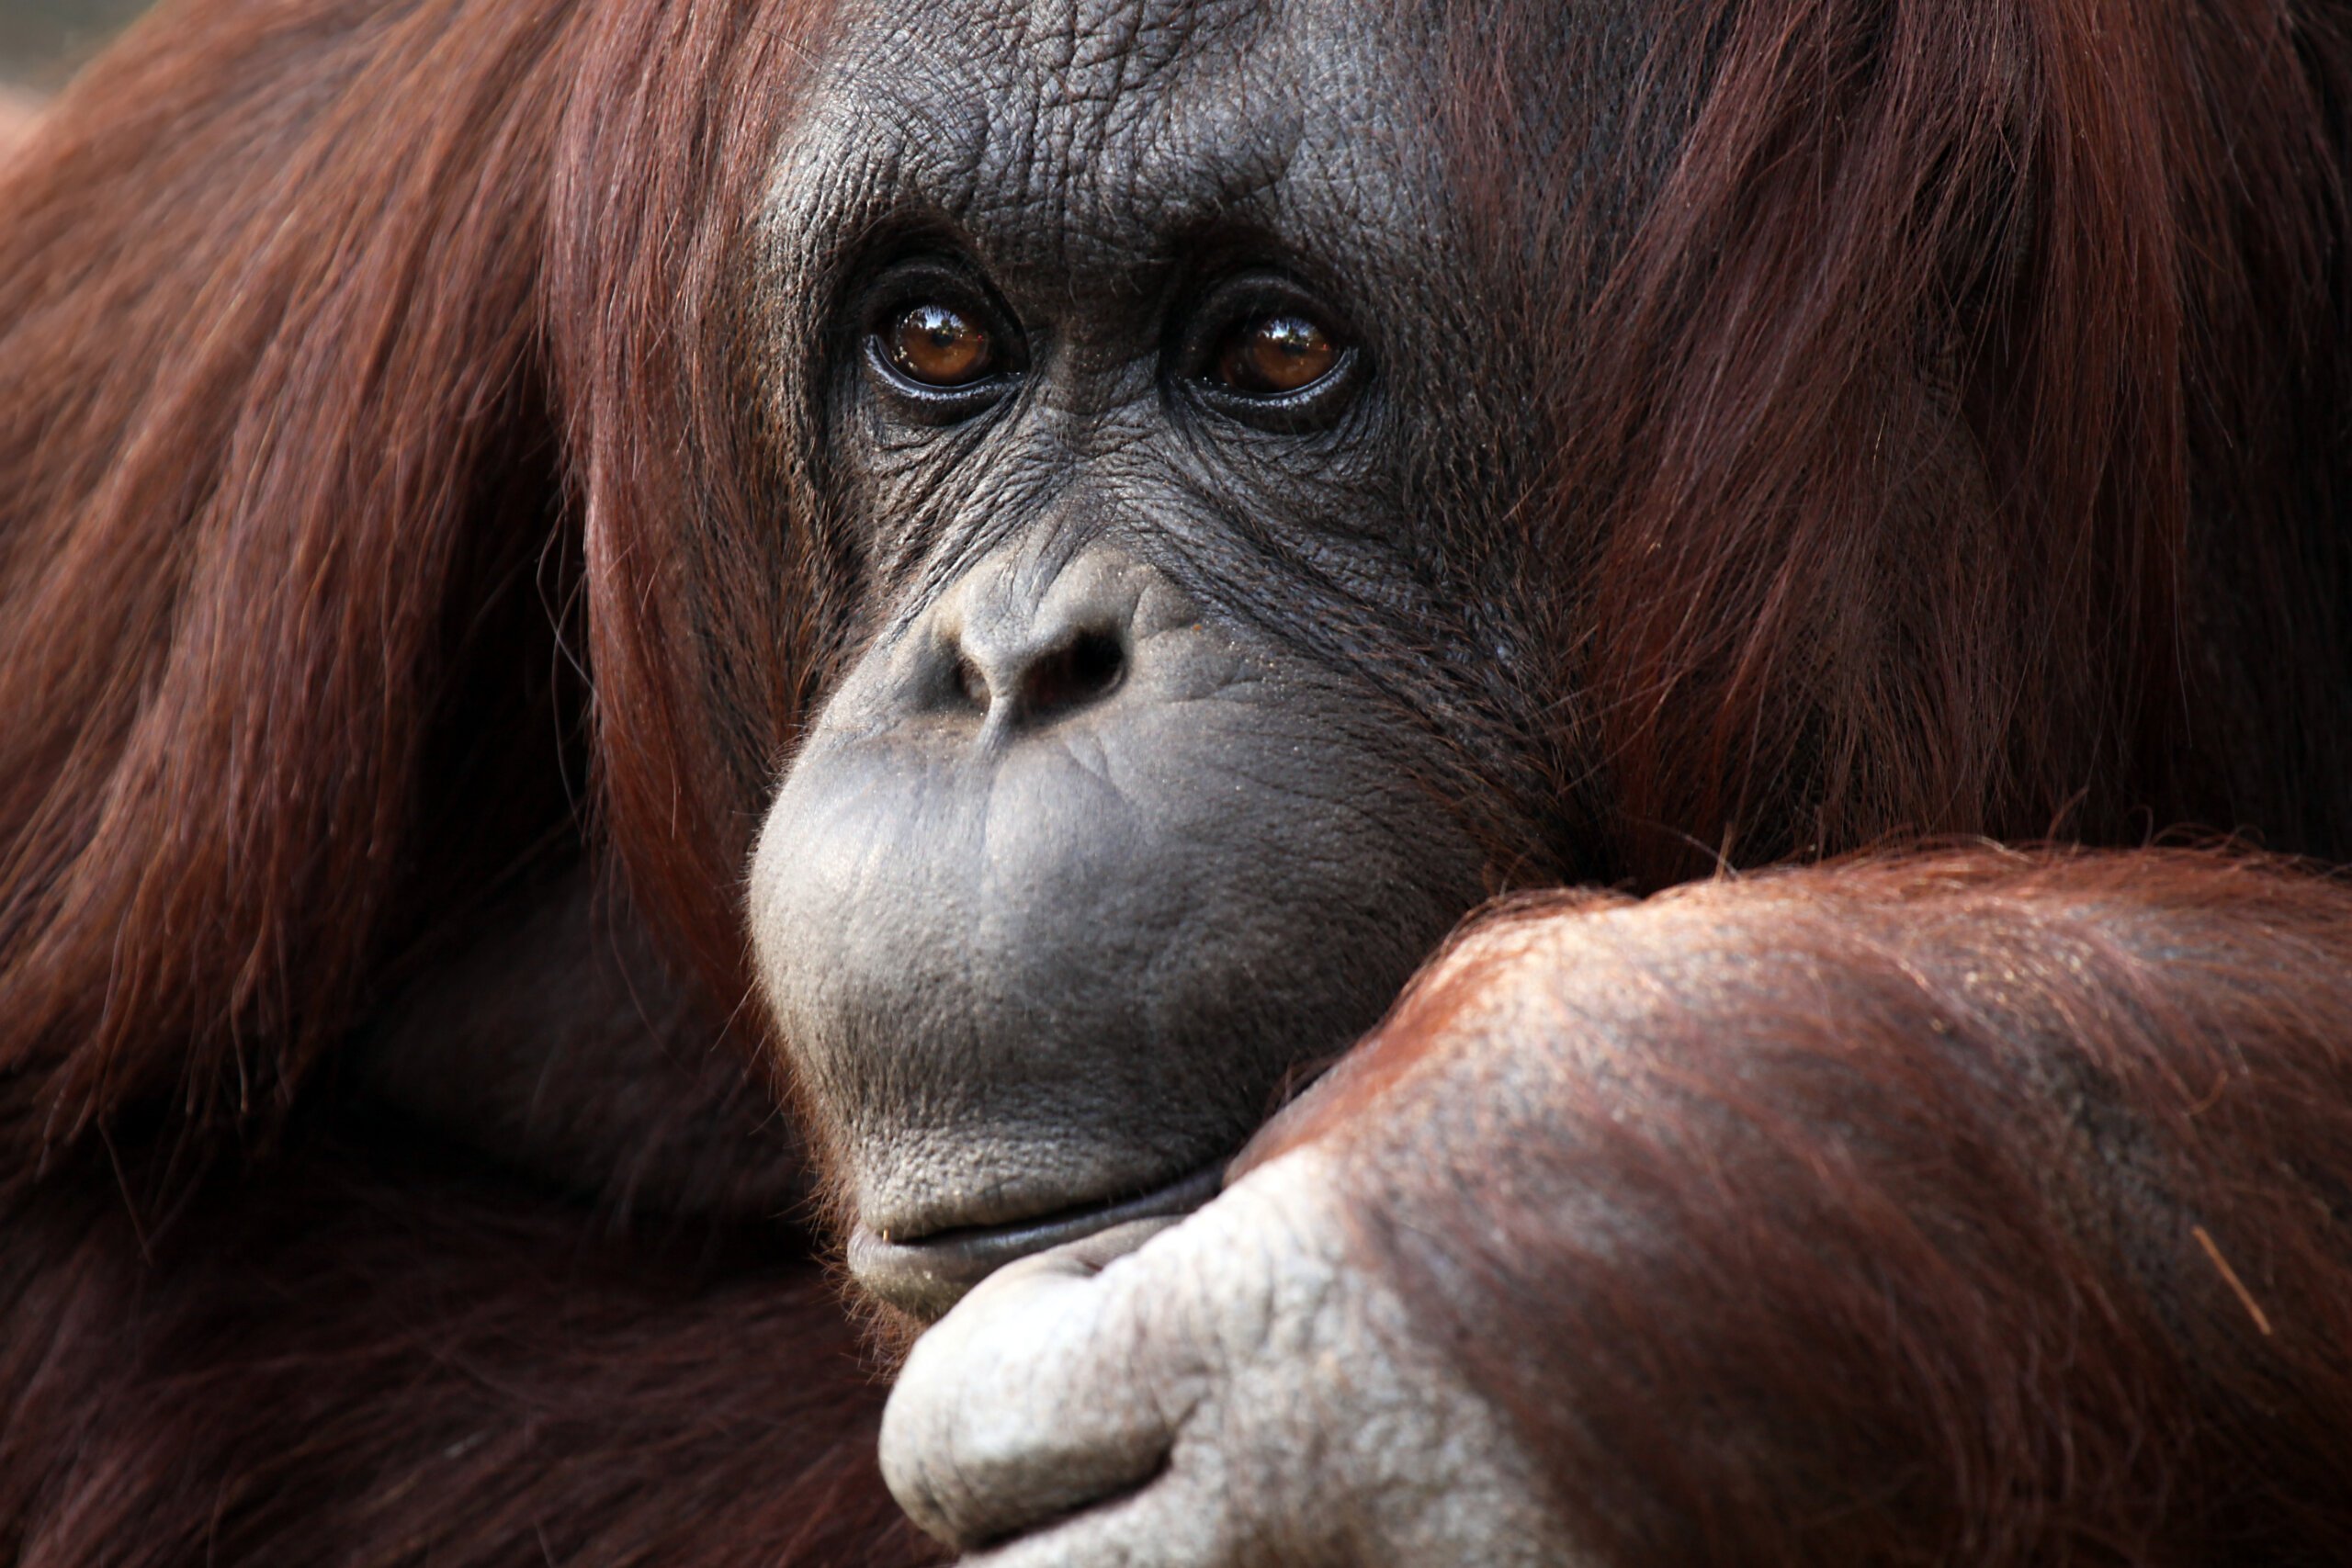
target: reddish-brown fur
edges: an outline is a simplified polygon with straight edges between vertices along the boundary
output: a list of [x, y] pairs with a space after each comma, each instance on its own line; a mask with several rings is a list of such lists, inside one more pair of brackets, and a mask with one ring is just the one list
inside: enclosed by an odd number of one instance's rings
[[[826, 663], [819, 606], [844, 587], [752, 454], [747, 222], [815, 4], [628, 0], [183, 0], [145, 24], [60, 101], [0, 182], [0, 1541], [21, 1562], [875, 1562], [919, 1558], [870, 1474], [875, 1390], [770, 1186], [659, 1204], [537, 1187], [349, 1111], [347, 1061], [481, 932], [609, 846], [628, 878], [611, 918], [651, 924], [724, 1021], [745, 992], [736, 886], [772, 764]], [[1556, 459], [1519, 517], [1561, 724], [1558, 795], [1591, 807], [1584, 863], [1640, 890], [1735, 863], [1852, 855], [1918, 833], [2124, 844], [2193, 821], [2329, 859], [2351, 853], [2344, 166], [2352, 27], [2314, 0], [1653, 0], [1659, 37], [1606, 147], [1540, 111], [1562, 65], [1513, 63], [1555, 7], [1464, 6], [1455, 152], [1508, 308], [1546, 324]], [[2352, 1449], [2352, 891], [2286, 862], [2138, 849], [2109, 856], [1869, 855], [1633, 906], [1521, 907], [1424, 987], [1283, 1134], [1368, 1148], [1363, 1245], [1520, 1420], [1589, 1530], [1650, 1561], [2341, 1560]], [[1466, 1152], [1412, 1110], [1442, 1086], [1521, 1085]], [[611, 1032], [700, 1052], [709, 1029], [639, 1027], [619, 1009]], [[1516, 931], [1575, 945], [1578, 964], [1509, 958]], [[676, 1135], [660, 1116], [609, 1149], [616, 1170]]]
[[[2325, 1563], [2352, 1550], [2352, 1247], [2344, 1218], [2352, 1186], [2352, 890], [2296, 866], [2185, 851], [2072, 856], [1973, 851], [1856, 863], [1690, 886], [1645, 902], [1554, 895], [1510, 908], [1455, 950], [1291, 1124], [1272, 1128], [1252, 1158], [1317, 1137], [1342, 1153], [1365, 1263], [1401, 1283], [1429, 1328], [1528, 1435], [1585, 1534], [1623, 1562]], [[1424, 1122], [1411, 1106], [1479, 1106], [1469, 1122]]]
[[[576, 638], [580, 538], [546, 355], [552, 232], [583, 73], [695, 67], [573, 5], [329, 4], [167, 6], [67, 93], [0, 194], [0, 1543], [23, 1563], [283, 1562], [871, 1562], [924, 1558], [874, 1474], [871, 1435], [881, 1395], [799, 1229], [766, 1208], [712, 1200], [673, 1220], [540, 1190], [337, 1111], [343, 1073], [322, 1070], [411, 977], [576, 856], [580, 697], [556, 638]], [[707, 1028], [645, 1050], [707, 1050]]]

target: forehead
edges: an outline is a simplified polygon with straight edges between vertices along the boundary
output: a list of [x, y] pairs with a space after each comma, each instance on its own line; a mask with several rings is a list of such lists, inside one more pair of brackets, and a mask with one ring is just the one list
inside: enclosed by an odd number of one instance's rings
[[778, 193], [786, 205], [926, 213], [1004, 265], [1130, 266], [1189, 234], [1222, 226], [1290, 227], [1310, 215], [1317, 231], [1415, 229], [1435, 176], [1431, 56], [1424, 18], [1401, 6], [1333, 0], [851, 0], [818, 60], [811, 95], [786, 147]]

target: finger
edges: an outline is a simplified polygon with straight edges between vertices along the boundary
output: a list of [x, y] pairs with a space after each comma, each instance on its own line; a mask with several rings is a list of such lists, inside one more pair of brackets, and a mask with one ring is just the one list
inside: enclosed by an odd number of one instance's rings
[[[1297, 1150], [1260, 1168], [1156, 1243], [1088, 1280], [1082, 1258], [1047, 1258], [992, 1299], [990, 1312], [1029, 1313], [1042, 1287], [1087, 1303], [1089, 1317], [1056, 1362], [1028, 1361], [1022, 1372], [1068, 1380], [1031, 1387], [1018, 1440], [1033, 1463], [1027, 1504], [990, 1515], [992, 1529], [958, 1543], [998, 1542], [967, 1568], [1413, 1568], [1420, 1564], [1476, 1562], [1487, 1568], [1550, 1568], [1589, 1561], [1562, 1530], [1556, 1501], [1508, 1427], [1422, 1339], [1400, 1299], [1346, 1256], [1339, 1201], [1345, 1177], [1321, 1156]], [[986, 1355], [1004, 1342], [991, 1337], [943, 1348], [949, 1356]], [[1057, 1490], [1035, 1475], [1059, 1464], [1087, 1481]], [[1090, 1442], [1118, 1450], [1115, 1457], [1084, 1452]]]
[[1162, 1467], [1184, 1410], [1169, 1396], [1199, 1381], [1199, 1363], [1182, 1335], [1150, 1333], [1150, 1293], [1116, 1258], [1171, 1222], [1146, 1221], [1010, 1265], [984, 1282], [916, 1344], [886, 1410], [881, 1438], [882, 1470], [894, 1495], [922, 1529], [950, 1545], [967, 1551], [1136, 1487]]
[[1211, 1452], [1130, 1496], [1100, 1506], [1053, 1528], [1021, 1537], [997, 1549], [964, 1559], [958, 1568], [1261, 1568], [1280, 1561], [1283, 1568], [1327, 1568], [1323, 1562], [1265, 1556], [1272, 1545], [1249, 1508], [1211, 1479], [1223, 1472]]

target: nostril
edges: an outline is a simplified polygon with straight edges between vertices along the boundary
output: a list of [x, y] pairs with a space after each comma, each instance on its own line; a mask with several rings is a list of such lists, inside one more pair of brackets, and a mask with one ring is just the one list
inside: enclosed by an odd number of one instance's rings
[[991, 700], [991, 690], [984, 671], [974, 659], [966, 654], [956, 660], [955, 675], [957, 689], [966, 703], [979, 713], [985, 714], [989, 709]]
[[1125, 673], [1126, 655], [1119, 637], [1109, 630], [1083, 630], [1059, 647], [1035, 659], [1024, 673], [1021, 693], [1024, 711], [1032, 717], [1046, 718], [1089, 705], [1107, 696], [1118, 685]]

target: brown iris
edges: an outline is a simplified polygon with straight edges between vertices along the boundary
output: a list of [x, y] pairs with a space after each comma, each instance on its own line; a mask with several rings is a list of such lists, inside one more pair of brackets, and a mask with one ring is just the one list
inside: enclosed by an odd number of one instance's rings
[[1254, 396], [1275, 396], [1300, 390], [1321, 379], [1332, 369], [1341, 350], [1330, 334], [1312, 318], [1294, 313], [1276, 313], [1250, 320], [1227, 338], [1217, 353], [1215, 378], [1233, 390]]
[[910, 379], [932, 387], [956, 388], [982, 379], [997, 367], [994, 347], [988, 333], [966, 313], [946, 305], [927, 302], [904, 310], [889, 321], [882, 333], [883, 346], [892, 365]]

